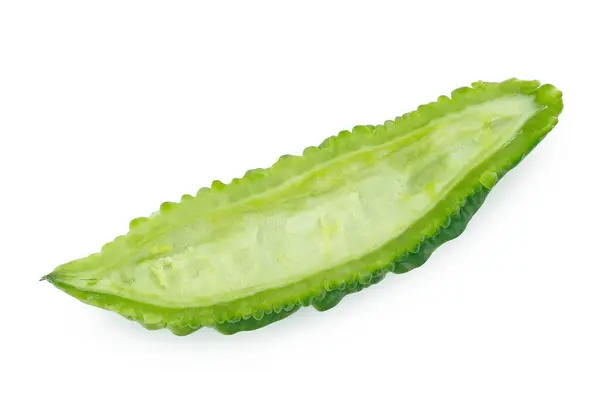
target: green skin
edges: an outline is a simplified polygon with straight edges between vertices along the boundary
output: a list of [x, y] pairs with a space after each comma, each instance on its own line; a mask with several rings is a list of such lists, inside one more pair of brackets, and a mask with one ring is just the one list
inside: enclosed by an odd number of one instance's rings
[[[431, 104], [379, 126], [362, 126], [342, 133], [306, 150], [302, 157], [285, 156], [269, 169], [252, 170], [227, 186], [215, 180], [211, 189], [201, 189], [196, 197], [184, 196], [180, 204], [165, 203], [157, 215], [132, 220], [129, 233], [104, 246], [101, 253], [61, 265], [44, 278], [82, 302], [115, 312], [150, 329], [169, 328], [175, 335], [187, 335], [206, 325], [226, 334], [257, 329], [294, 314], [300, 307], [311, 305], [321, 312], [336, 306], [343, 297], [381, 281], [387, 272], [404, 273], [423, 264], [437, 247], [461, 234], [496, 182], [518, 163], [552, 130], [562, 109], [562, 95], [554, 86], [512, 79], [501, 83], [474, 83], [472, 88], [461, 88]], [[232, 266], [228, 251], [247, 247], [256, 223], [269, 252], [263, 259], [260, 248]], [[308, 215], [299, 226], [310, 226], [318, 218], [317, 231], [294, 236], [279, 228], [290, 217]], [[352, 226], [373, 225], [372, 231], [345, 245], [343, 241]], [[282, 253], [290, 268], [277, 258], [273, 270], [274, 248], [284, 240], [293, 245]], [[385, 211], [386, 219], [360, 219], [363, 206], [368, 212]], [[367, 198], [364, 202], [336, 202], [352, 198], [358, 192]], [[406, 184], [380, 190], [404, 176]], [[322, 225], [333, 208], [338, 219]], [[277, 223], [272, 226], [262, 225], [266, 215]], [[211, 275], [216, 265], [218, 276]]]

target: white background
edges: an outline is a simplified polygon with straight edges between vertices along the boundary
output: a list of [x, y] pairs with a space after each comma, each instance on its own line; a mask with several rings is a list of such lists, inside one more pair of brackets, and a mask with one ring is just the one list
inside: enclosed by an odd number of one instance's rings
[[[599, 239], [597, 188], [600, 156], [598, 26], [591, 1], [400, 1], [383, 3], [254, 1], [224, 2], [172, 1], [1, 1], [0, 5], [0, 252], [1, 268], [0, 409], [91, 409], [348, 408], [383, 409], [600, 409], [600, 271], [597, 260]], [[291, 318], [255, 332], [226, 337], [207, 328], [181, 339], [166, 331], [150, 332], [111, 313], [87, 306], [37, 279], [59, 264], [96, 251], [105, 242], [126, 231], [130, 218], [151, 214], [165, 200], [175, 201], [218, 178], [226, 182], [251, 168], [268, 166], [283, 153], [299, 154], [303, 148], [356, 124], [379, 124], [475, 80], [498, 81], [513, 77], [551, 82], [564, 92], [565, 109], [558, 126], [519, 167], [501, 181], [461, 238], [441, 247], [425, 266], [406, 275], [388, 277], [382, 284], [350, 297], [326, 314], [305, 308]]]

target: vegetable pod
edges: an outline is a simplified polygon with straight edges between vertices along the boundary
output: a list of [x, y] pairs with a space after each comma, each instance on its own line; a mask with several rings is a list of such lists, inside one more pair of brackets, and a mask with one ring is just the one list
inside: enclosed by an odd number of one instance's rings
[[404, 273], [423, 264], [437, 247], [461, 234], [494, 185], [529, 153], [556, 124], [562, 109], [562, 93], [552, 85], [512, 79], [499, 83], [476, 82], [402, 116], [378, 126], [358, 126], [325, 140], [320, 146], [306, 148], [301, 156], [284, 155], [268, 169], [254, 169], [226, 184], [215, 180], [210, 188], [201, 188], [195, 196], [184, 195], [179, 203], [164, 203], [153, 216], [133, 219], [128, 233], [103, 246], [101, 252], [63, 264], [44, 278], [58, 288], [87, 304], [113, 311], [150, 329], [168, 328], [176, 335], [187, 335], [203, 327], [212, 327], [225, 334], [256, 329], [290, 316], [301, 307], [311, 305], [322, 312], [335, 306], [343, 297], [380, 282], [389, 272]]

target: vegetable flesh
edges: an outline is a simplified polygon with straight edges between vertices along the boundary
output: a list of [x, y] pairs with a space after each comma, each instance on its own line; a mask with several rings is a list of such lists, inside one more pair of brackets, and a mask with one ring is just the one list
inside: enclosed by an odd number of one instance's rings
[[47, 279], [60, 288], [87, 303], [115, 311], [150, 328], [169, 327], [175, 334], [187, 334], [203, 326], [212, 326], [224, 333], [255, 329], [291, 314], [301, 305], [311, 304], [321, 311], [336, 305], [343, 296], [381, 280], [387, 271], [404, 272], [422, 264], [439, 244], [460, 234], [495, 182], [529, 152], [554, 125], [562, 108], [561, 94], [555, 87], [510, 79], [503, 83], [475, 83], [472, 88], [457, 89], [452, 95], [381, 126], [357, 127], [325, 141], [319, 148], [311, 147], [301, 157], [285, 156], [268, 170], [251, 170], [245, 177], [226, 186], [216, 180], [210, 190], [202, 189], [196, 197], [184, 196], [180, 204], [162, 204], [160, 213], [132, 221], [130, 232], [105, 246], [102, 252], [58, 267]]

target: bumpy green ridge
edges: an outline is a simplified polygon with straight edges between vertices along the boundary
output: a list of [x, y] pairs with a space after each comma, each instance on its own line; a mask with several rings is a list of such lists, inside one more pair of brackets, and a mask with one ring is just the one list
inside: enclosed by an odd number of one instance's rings
[[[437, 102], [421, 106], [415, 111], [379, 126], [359, 126], [327, 139], [318, 147], [308, 147], [301, 157], [283, 156], [271, 168], [248, 171], [244, 177], [225, 184], [215, 180], [210, 189], [202, 188], [196, 196], [184, 195], [180, 203], [164, 203], [157, 213], [147, 218], [135, 218], [130, 225], [130, 232], [105, 245], [100, 253], [59, 266], [46, 279], [67, 293], [88, 304], [113, 311], [150, 329], [169, 328], [175, 335], [187, 335], [205, 326], [212, 327], [225, 334], [256, 329], [290, 316], [302, 306], [312, 306], [322, 312], [337, 305], [344, 296], [354, 293], [381, 281], [387, 272], [404, 273], [423, 264], [437, 247], [461, 234], [494, 185], [529, 153], [555, 125], [562, 108], [562, 94], [552, 85], [541, 85], [536, 81], [523, 81], [512, 79], [501, 83], [475, 82], [471, 88], [463, 87], [452, 92], [451, 97], [440, 97]], [[319, 172], [319, 166], [365, 146], [376, 146], [426, 128], [440, 119], [485, 102], [516, 95], [531, 96], [538, 109], [524, 122], [510, 142], [496, 151], [485, 161], [472, 169], [424, 216], [414, 221], [397, 237], [362, 258], [332, 269], [321, 271], [285, 286], [259, 290], [251, 294], [223, 302], [193, 306], [168, 306], [164, 304], [137, 300], [120, 294], [95, 290], [97, 279], [91, 274], [103, 270], [119, 270], [122, 263], [135, 253], [138, 265], [157, 256], [175, 253], [171, 245], [154, 246], [149, 254], [145, 249], [149, 244], [197, 217], [198, 209], [220, 212], [243, 212], [271, 205], [261, 197], [308, 172]]]

